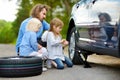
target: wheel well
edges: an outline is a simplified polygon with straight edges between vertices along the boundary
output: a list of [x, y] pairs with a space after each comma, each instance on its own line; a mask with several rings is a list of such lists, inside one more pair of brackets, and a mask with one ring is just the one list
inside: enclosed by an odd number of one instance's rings
[[75, 25], [75, 24], [73, 19], [71, 19], [69, 23], [67, 34], [67, 38], [66, 38], [69, 42], [69, 37], [71, 29], [76, 26]]

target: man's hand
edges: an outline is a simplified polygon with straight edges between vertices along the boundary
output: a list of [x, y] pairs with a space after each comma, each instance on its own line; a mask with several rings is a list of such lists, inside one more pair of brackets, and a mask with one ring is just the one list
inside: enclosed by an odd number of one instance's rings
[[42, 45], [38, 44], [38, 49], [41, 49], [42, 47]]

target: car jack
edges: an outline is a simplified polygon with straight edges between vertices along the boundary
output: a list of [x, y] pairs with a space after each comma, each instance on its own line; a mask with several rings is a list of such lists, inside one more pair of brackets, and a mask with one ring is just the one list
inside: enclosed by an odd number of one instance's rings
[[88, 61], [87, 60], [88, 54], [84, 51], [77, 50], [78, 54], [80, 58], [79, 58], [82, 63], [84, 64], [84, 68], [91, 68], [91, 67]]

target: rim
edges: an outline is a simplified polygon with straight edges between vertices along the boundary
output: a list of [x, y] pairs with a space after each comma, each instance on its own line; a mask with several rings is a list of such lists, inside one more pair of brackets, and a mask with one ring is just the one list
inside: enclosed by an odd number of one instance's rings
[[69, 56], [72, 61], [74, 56], [75, 50], [75, 36], [74, 31], [71, 35], [70, 39], [69, 48]]

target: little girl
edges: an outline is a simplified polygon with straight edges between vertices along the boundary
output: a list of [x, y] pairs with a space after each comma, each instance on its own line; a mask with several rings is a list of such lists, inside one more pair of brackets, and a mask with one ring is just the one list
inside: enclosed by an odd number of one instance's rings
[[65, 63], [68, 67], [72, 67], [73, 65], [73, 64], [70, 59], [65, 56], [63, 52], [63, 47], [67, 45], [68, 45], [68, 40], [67, 42], [64, 38], [63, 40], [62, 37], [60, 33], [64, 24], [63, 23], [60, 19], [56, 18], [55, 18], [51, 20], [50, 25], [50, 29], [47, 35], [47, 44], [48, 56], [49, 54], [48, 58], [51, 60], [52, 60], [53, 65], [58, 69], [63, 69], [64, 68], [64, 64], [62, 63]]
[[[36, 18], [32, 18], [29, 22], [26, 28], [26, 31], [22, 39], [22, 41], [20, 45], [20, 54], [18, 55], [23, 56], [37, 56], [42, 58], [43, 59], [47, 59], [48, 55], [46, 48], [45, 48], [41, 46], [37, 43], [37, 35], [36, 34], [39, 29], [40, 28], [42, 24], [41, 24], [40, 20], [39, 20]], [[43, 70], [46, 70], [44, 67]]]

